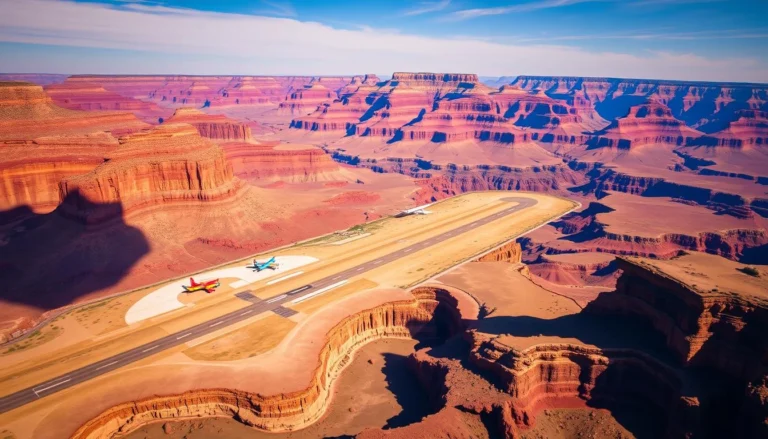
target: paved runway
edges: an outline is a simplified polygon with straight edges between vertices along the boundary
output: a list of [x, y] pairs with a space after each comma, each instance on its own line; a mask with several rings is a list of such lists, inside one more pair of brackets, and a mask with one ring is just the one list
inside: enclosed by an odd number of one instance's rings
[[254, 303], [246, 307], [162, 338], [84, 367], [7, 396], [0, 399], [0, 413], [4, 413], [39, 399], [142, 359], [161, 351], [181, 344], [264, 312], [272, 311], [286, 318], [296, 312], [281, 306], [287, 303], [300, 301], [304, 297], [318, 295], [344, 284], [346, 280], [393, 261], [407, 256], [412, 253], [440, 243], [455, 236], [468, 232], [500, 218], [514, 213], [537, 204], [537, 200], [519, 197], [506, 197], [504, 201], [515, 202], [519, 204], [479, 220], [409, 246], [381, 257], [268, 299], [262, 300], [246, 291], [236, 294], [240, 298]]

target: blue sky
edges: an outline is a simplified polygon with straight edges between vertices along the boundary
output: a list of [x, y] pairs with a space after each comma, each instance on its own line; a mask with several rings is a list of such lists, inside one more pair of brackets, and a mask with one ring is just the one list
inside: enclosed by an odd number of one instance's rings
[[97, 73], [277, 74], [389, 74], [395, 71], [437, 71], [470, 72], [488, 76], [527, 74], [636, 77], [697, 80], [768, 82], [768, 1], [762, 0], [459, 0], [391, 1], [221, 0], [0, 0], [0, 72]]

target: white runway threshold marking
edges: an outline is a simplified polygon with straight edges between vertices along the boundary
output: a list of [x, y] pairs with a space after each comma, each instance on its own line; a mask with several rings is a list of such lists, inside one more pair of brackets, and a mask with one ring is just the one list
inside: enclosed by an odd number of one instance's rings
[[303, 274], [303, 271], [298, 271], [290, 274], [277, 279], [266, 282], [266, 285], [271, 285], [282, 281], [299, 275]]
[[342, 285], [347, 283], [347, 279], [342, 281], [338, 282], [328, 286], [320, 289], [314, 292], [309, 294], [293, 300], [291, 303], [296, 304], [317, 296]]

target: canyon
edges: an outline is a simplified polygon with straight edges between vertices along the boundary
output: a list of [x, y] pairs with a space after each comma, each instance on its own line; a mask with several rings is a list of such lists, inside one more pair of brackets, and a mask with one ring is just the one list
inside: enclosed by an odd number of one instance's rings
[[[327, 388], [343, 372], [347, 359], [365, 343], [383, 337], [414, 337], [426, 344], [407, 357], [408, 369], [419, 382], [431, 409], [430, 414], [401, 427], [382, 430], [371, 428], [355, 433], [354, 437], [524, 437], [552, 407], [575, 411], [598, 410], [623, 414], [618, 423], [639, 434], [637, 424], [628, 423], [627, 413], [645, 418], [645, 433], [658, 437], [717, 437], [724, 434], [756, 438], [765, 435], [768, 415], [764, 397], [768, 366], [765, 362], [766, 343], [763, 337], [768, 325], [768, 291], [761, 280], [738, 271], [740, 264], [702, 253], [687, 254], [668, 261], [639, 258], [617, 258], [622, 271], [616, 289], [602, 293], [582, 310], [566, 299], [527, 282], [527, 267], [519, 262], [520, 248], [510, 243], [439, 278], [439, 283], [412, 288], [409, 298], [381, 304], [349, 315], [331, 328], [319, 353], [319, 363], [306, 390], [273, 396], [214, 388], [152, 398], [114, 406], [82, 425], [72, 437], [93, 438], [129, 433], [147, 423], [161, 421], [173, 431], [173, 421], [193, 417], [231, 417], [259, 431], [292, 431], [310, 426], [323, 414]], [[721, 374], [727, 378], [713, 384], [711, 374]]]
[[[38, 325], [73, 307], [240, 258], [362, 224], [413, 207], [476, 191], [503, 190], [545, 192], [581, 203], [574, 211], [406, 293], [342, 317], [328, 330], [308, 387], [270, 393], [207, 374], [205, 389], [175, 392], [172, 387], [158, 397], [116, 400], [78, 428], [75, 438], [128, 434], [159, 420], [170, 422], [192, 417], [227, 417], [263, 432], [298, 431], [322, 419], [332, 401], [332, 386], [358, 348], [370, 341], [394, 336], [420, 342], [404, 363], [430, 403], [427, 415], [406, 425], [344, 432], [360, 438], [463, 437], [522, 437], [557, 423], [553, 410], [602, 416], [638, 437], [761, 437], [767, 433], [765, 338], [768, 328], [764, 267], [768, 256], [768, 85], [609, 78], [524, 76], [488, 79], [465, 73], [397, 72], [389, 79], [371, 74], [342, 76], [0, 75], [0, 283], [0, 340], [7, 341], [30, 334]], [[631, 418], [654, 419], [644, 432]]]
[[[534, 273], [552, 281], [561, 263], [545, 256], [602, 252], [670, 258], [683, 249], [705, 251], [752, 263], [766, 263], [768, 197], [765, 188], [768, 157], [767, 86], [759, 84], [718, 84], [600, 78], [522, 77], [484, 83], [474, 74], [399, 73], [386, 80], [371, 74], [345, 77], [277, 76], [133, 76], [77, 75], [68, 77], [28, 76], [46, 85], [17, 109], [18, 98], [9, 98], [3, 124], [6, 128], [2, 217], [15, 221], [56, 210], [64, 197], [72, 198], [59, 209], [66, 215], [79, 200], [59, 184], [72, 179], [71, 188], [83, 175], [111, 168], [102, 165], [130, 133], [171, 124], [190, 124], [203, 137], [218, 144], [232, 174], [214, 178], [221, 194], [198, 192], [177, 197], [218, 206], [228, 198], [241, 199], [255, 196], [254, 190], [267, 190], [258, 197], [293, 188], [309, 195], [309, 186], [338, 189], [326, 199], [386, 174], [400, 175], [417, 189], [398, 202], [421, 204], [476, 190], [525, 190], [555, 193], [578, 199], [584, 206], [597, 201], [614, 213], [586, 214], [588, 228], [556, 229], [549, 225], [525, 238], [524, 251]], [[643, 203], [658, 212], [684, 211], [687, 227], [670, 227], [669, 218], [641, 211]], [[231, 243], [233, 236], [217, 236], [195, 242]], [[29, 154], [28, 144], [35, 145], [37, 153]], [[153, 204], [145, 199], [128, 204]], [[344, 195], [341, 199], [369, 199]], [[638, 214], [627, 223], [630, 211]]]
[[[0, 208], [2, 253], [0, 278], [7, 286], [1, 296], [0, 331], [4, 340], [20, 336], [64, 307], [156, 282], [175, 272], [182, 273], [230, 260], [235, 253], [242, 256], [348, 227], [408, 205], [415, 186], [406, 176], [387, 176], [339, 165], [317, 146], [254, 140], [252, 132], [254, 124], [186, 107], [177, 107], [165, 121], [143, 116], [153, 106], [134, 105], [134, 97], [116, 98], [113, 91], [89, 81], [68, 78], [59, 89], [12, 81], [0, 83], [0, 146], [4, 153], [0, 163]], [[40, 263], [46, 267], [46, 279], [26, 267]], [[106, 97], [100, 106], [82, 103]], [[167, 224], [175, 224], [175, 234], [166, 233]], [[295, 221], [305, 225], [298, 228], [285, 226]], [[343, 202], [330, 204], [323, 201], [335, 198]], [[360, 192], [377, 194], [360, 198]], [[123, 250], [115, 255], [115, 244]], [[135, 91], [133, 81], [127, 89]]]

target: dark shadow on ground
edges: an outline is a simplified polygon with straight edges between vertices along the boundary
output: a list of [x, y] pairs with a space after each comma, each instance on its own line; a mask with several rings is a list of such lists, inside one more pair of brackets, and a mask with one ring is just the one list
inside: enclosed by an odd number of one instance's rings
[[[0, 282], [4, 286], [0, 291], [0, 303], [22, 305], [45, 311], [68, 305], [92, 293], [117, 284], [150, 249], [147, 239], [139, 229], [127, 225], [122, 218], [122, 207], [120, 203], [108, 204], [93, 204], [74, 193], [68, 196], [57, 210], [47, 214], [35, 214], [27, 207], [16, 208], [8, 216], [17, 218], [16, 222], [0, 224]], [[64, 204], [84, 212], [109, 212], [117, 215], [108, 223], [87, 226], [82, 220], [62, 214]], [[0, 306], [0, 321], [13, 318], [13, 311], [2, 312], [9, 307]], [[19, 220], [19, 210], [26, 210]], [[0, 212], [1, 217], [8, 212]]]
[[383, 429], [388, 429], [402, 427], [419, 421], [424, 417], [435, 412], [433, 404], [429, 400], [427, 393], [409, 366], [407, 356], [390, 353], [385, 353], [382, 371], [386, 378], [388, 390], [394, 395], [397, 402], [402, 408], [401, 412], [389, 419]]

